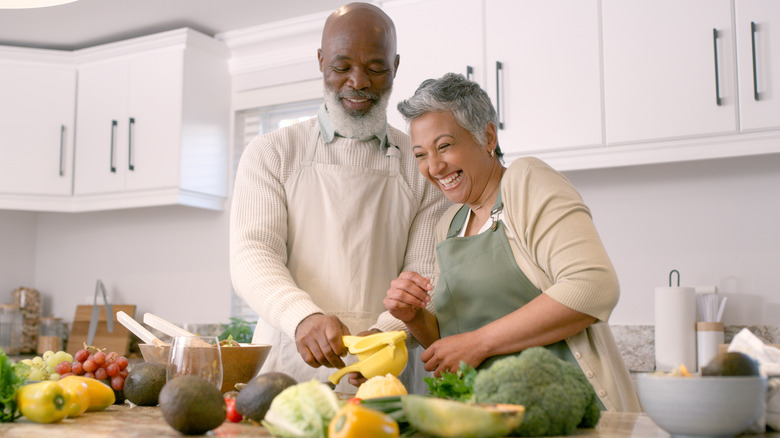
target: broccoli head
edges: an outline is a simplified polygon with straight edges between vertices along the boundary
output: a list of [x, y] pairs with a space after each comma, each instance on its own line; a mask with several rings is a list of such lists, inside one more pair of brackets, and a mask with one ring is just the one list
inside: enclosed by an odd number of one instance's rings
[[544, 436], [572, 434], [578, 426], [585, 427], [594, 427], [600, 418], [600, 407], [594, 391], [578, 366], [560, 359], [544, 347], [534, 347], [524, 350], [521, 354], [498, 359], [490, 367], [479, 372], [474, 381], [474, 398], [477, 403], [506, 403], [524, 405], [526, 410], [522, 423], [512, 434], [518, 436]]

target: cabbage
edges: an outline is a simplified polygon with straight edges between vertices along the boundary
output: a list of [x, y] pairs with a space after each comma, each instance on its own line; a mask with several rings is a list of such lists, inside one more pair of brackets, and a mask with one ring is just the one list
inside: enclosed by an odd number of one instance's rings
[[313, 379], [307, 382], [300, 383], [286, 388], [274, 398], [262, 422], [272, 435], [282, 438], [326, 438], [329, 423], [341, 406], [336, 394], [328, 385]]

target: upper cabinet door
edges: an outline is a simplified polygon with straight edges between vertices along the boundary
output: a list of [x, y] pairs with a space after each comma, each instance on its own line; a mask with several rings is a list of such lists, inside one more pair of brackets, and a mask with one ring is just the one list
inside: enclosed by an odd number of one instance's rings
[[500, 126], [498, 133], [499, 143], [509, 158], [536, 152], [587, 146], [597, 146], [603, 144], [602, 127], [601, 70], [598, 0], [486, 0], [486, 45], [488, 76], [488, 91], [499, 112]]
[[27, 63], [0, 63], [0, 193], [19, 195], [71, 195], [73, 178], [73, 148], [76, 87], [76, 69], [72, 66], [31, 62]]
[[745, 131], [780, 127], [780, 3], [776, 0], [737, 0], [735, 17], [739, 79], [740, 111], [741, 129]]
[[617, 143], [736, 132], [737, 100], [731, 7], [731, 0], [602, 0], [602, 8], [606, 141], [610, 144]]
[[128, 76], [128, 62], [126, 57], [82, 65], [79, 70], [77, 128], [76, 177], [73, 191], [78, 194], [119, 192], [125, 189], [125, 170], [127, 166], [127, 151], [126, 147], [128, 134], [127, 116]]
[[397, 110], [398, 102], [411, 97], [423, 80], [431, 78], [438, 78], [449, 72], [458, 73], [465, 75], [470, 74], [473, 80], [484, 84], [483, 51], [482, 2], [471, 0], [424, 0], [422, 1], [398, 1], [387, 4], [385, 10], [395, 23], [397, 33], [400, 62], [388, 108], [388, 122], [395, 127], [405, 131], [405, 123]]

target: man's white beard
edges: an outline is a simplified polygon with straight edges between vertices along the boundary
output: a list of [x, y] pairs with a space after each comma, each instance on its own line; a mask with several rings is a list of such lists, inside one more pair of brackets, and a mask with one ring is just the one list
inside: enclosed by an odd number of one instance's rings
[[386, 124], [387, 111], [386, 111], [389, 100], [391, 94], [391, 90], [387, 90], [365, 114], [352, 114], [345, 109], [341, 103], [337, 92], [331, 89], [327, 86], [324, 86], [324, 96], [327, 109], [332, 123], [337, 133], [343, 137], [359, 139], [368, 139], [383, 130]]

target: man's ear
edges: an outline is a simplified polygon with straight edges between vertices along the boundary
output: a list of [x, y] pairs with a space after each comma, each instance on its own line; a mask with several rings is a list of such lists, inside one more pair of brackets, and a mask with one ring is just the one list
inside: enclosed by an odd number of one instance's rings
[[398, 67], [400, 63], [400, 56], [398, 53], [395, 58], [394, 67], [393, 77], [395, 78], [395, 77], [397, 73]]
[[322, 54], [322, 50], [321, 48], [317, 50], [317, 55], [320, 72], [323, 72], [323, 63], [324, 59]]

